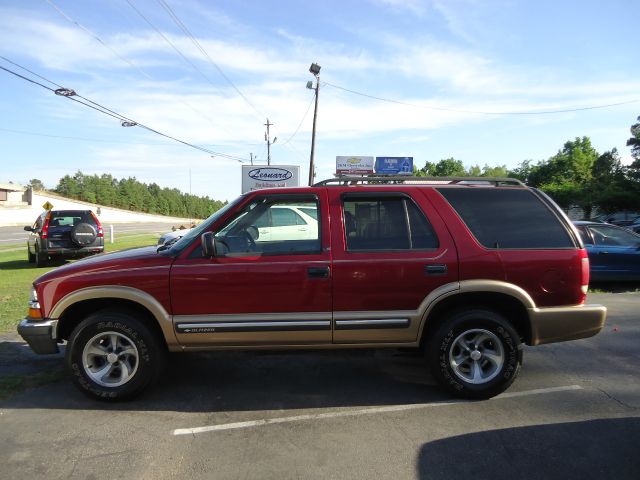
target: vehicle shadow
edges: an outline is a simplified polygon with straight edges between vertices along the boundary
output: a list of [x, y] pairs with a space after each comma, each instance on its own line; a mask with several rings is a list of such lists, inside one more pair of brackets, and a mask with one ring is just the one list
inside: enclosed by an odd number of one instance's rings
[[528, 479], [603, 479], [607, 478], [621, 480], [639, 478], [640, 466], [638, 447], [640, 440], [640, 418], [632, 417], [512, 428], [467, 434], [426, 443], [421, 448], [416, 466], [418, 478], [432, 480], [477, 477], [498, 480]]
[[29, 263], [27, 259], [22, 260], [15, 260], [3, 262], [0, 262], [0, 270], [22, 270], [31, 269], [39, 271], [43, 273], [47, 271], [47, 268], [50, 268], [60, 266], [65, 264], [69, 261], [65, 259], [57, 259], [51, 260], [47, 263], [46, 267], [38, 267], [33, 263]]
[[[227, 352], [171, 354], [168, 368], [156, 386], [132, 401], [111, 404], [87, 398], [73, 386], [69, 379], [15, 395], [0, 404], [4, 408], [30, 409], [34, 408], [145, 411], [215, 412], [297, 409], [425, 403], [451, 399], [435, 383], [427, 372], [422, 356], [412, 351], [381, 350], [377, 351], [352, 351], [274, 352]], [[59, 368], [63, 367], [64, 359], [58, 358]]]
[[32, 269], [36, 268], [34, 264], [30, 263], [26, 260], [15, 260], [3, 262], [0, 262], [0, 270], [15, 270]]

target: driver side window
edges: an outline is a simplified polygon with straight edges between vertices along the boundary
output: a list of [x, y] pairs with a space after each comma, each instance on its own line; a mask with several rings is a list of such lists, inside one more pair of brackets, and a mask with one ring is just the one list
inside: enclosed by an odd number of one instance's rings
[[248, 256], [306, 254], [319, 253], [321, 249], [318, 200], [314, 197], [293, 197], [285, 200], [281, 194], [276, 198], [265, 197], [257, 200], [249, 205], [235, 217], [228, 222], [216, 235], [216, 243], [220, 246], [219, 255], [224, 256]]

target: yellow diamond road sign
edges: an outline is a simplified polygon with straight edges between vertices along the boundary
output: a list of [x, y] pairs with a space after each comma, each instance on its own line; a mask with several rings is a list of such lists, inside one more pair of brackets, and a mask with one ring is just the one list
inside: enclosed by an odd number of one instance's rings
[[41, 207], [45, 210], [51, 210], [53, 209], [53, 205], [48, 201]]

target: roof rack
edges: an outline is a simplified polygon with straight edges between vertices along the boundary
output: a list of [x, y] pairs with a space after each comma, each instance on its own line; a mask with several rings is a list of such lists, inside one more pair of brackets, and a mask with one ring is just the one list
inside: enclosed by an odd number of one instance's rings
[[370, 184], [473, 184], [491, 184], [497, 186], [526, 186], [521, 180], [513, 178], [479, 177], [429, 177], [413, 176], [391, 175], [374, 175], [362, 176], [345, 175], [321, 181], [314, 184], [316, 187], [320, 186]]

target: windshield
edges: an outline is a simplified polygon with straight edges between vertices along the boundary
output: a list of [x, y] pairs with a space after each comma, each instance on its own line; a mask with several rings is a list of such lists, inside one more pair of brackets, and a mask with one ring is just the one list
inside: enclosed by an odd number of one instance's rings
[[[165, 251], [171, 254], [178, 254], [191, 243], [193, 239], [199, 237], [204, 232], [208, 230], [212, 224], [216, 222], [220, 218], [228, 211], [240, 202], [244, 198], [241, 196], [215, 212], [198, 226], [191, 229], [183, 236], [179, 238], [173, 243]], [[162, 247], [157, 250], [160, 252]]]

